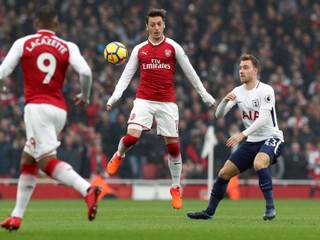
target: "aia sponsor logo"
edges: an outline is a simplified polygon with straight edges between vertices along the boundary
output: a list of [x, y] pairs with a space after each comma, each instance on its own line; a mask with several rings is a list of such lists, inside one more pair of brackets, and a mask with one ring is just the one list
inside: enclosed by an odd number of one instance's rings
[[259, 119], [259, 112], [257, 111], [249, 111], [247, 114], [244, 110], [242, 113], [242, 118], [245, 119], [253, 120], [253, 121], [257, 119], [258, 117]]

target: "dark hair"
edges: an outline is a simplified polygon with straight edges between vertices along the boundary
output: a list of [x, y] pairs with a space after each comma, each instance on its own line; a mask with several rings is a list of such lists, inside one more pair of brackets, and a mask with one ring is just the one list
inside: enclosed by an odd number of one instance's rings
[[36, 14], [36, 20], [40, 23], [42, 27], [48, 28], [52, 27], [53, 24], [57, 17], [57, 14], [54, 8], [50, 5], [45, 5], [41, 7], [40, 7]]
[[250, 60], [252, 63], [254, 67], [258, 69], [258, 73], [260, 70], [260, 63], [258, 59], [254, 56], [250, 54], [243, 54], [240, 58], [241, 62], [242, 61]]
[[165, 23], [166, 10], [162, 9], [156, 9], [154, 8], [150, 10], [149, 11], [146, 18], [146, 24], [148, 24], [148, 21], [150, 17], [155, 17], [160, 16]]

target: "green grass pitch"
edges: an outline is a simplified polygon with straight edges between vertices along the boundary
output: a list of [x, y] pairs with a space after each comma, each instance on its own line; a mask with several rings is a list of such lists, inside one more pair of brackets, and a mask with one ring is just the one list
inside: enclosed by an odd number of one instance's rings
[[[187, 218], [186, 213], [191, 210], [203, 210], [206, 206], [208, 201], [198, 200], [184, 200], [182, 209], [180, 211], [172, 209], [170, 201], [150, 201], [112, 200], [100, 200], [98, 214], [95, 220], [91, 222], [87, 220], [85, 203], [81, 200], [32, 200], [30, 203], [19, 230], [10, 233], [4, 229], [0, 229], [0, 240], [94, 240], [98, 239], [105, 240], [130, 240], [134, 239], [141, 240], [173, 240], [221, 239], [226, 240], [230, 239], [261, 240], [267, 239], [278, 240], [286, 239], [295, 240], [305, 240], [320, 239], [320, 200], [276, 200], [277, 218], [272, 221], [263, 221], [264, 200], [241, 200], [237, 201], [223, 200], [220, 204], [213, 221], [193, 220]], [[0, 200], [0, 216], [1, 222], [12, 211], [15, 201]]]

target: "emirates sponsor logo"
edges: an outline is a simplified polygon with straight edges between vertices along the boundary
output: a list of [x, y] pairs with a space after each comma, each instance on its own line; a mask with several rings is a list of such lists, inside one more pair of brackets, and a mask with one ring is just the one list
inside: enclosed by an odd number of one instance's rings
[[144, 63], [142, 64], [142, 68], [143, 70], [152, 69], [171, 69], [171, 68], [170, 64], [161, 63], [161, 60], [157, 59], [151, 59], [151, 62], [149, 63]]

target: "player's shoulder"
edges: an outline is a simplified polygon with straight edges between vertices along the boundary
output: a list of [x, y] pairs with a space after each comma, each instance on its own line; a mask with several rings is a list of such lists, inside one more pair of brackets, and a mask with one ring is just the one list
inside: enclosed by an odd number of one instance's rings
[[40, 35], [36, 33], [34, 34], [27, 35], [17, 39], [15, 42], [15, 43], [22, 44], [29, 40], [40, 36]]
[[174, 40], [170, 38], [166, 37], [165, 40], [166, 43], [171, 45], [175, 48], [182, 48], [181, 45]]
[[138, 44], [134, 47], [134, 50], [138, 50], [144, 47], [148, 46], [148, 41], [146, 40]]
[[260, 92], [264, 92], [266, 91], [271, 92], [269, 91], [273, 92], [274, 91], [271, 85], [267, 84], [268, 83], [264, 83], [260, 81], [259, 82], [257, 86], [257, 90]]
[[78, 45], [76, 43], [69, 41], [66, 40], [61, 38], [56, 35], [55, 35], [51, 37], [58, 41], [62, 43], [68, 47], [70, 49], [79, 49]]
[[245, 91], [245, 84], [242, 84], [233, 88], [232, 92], [237, 93], [243, 91]]

